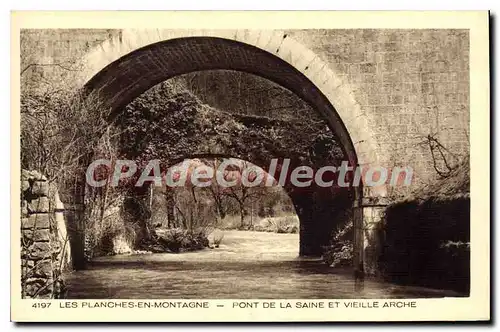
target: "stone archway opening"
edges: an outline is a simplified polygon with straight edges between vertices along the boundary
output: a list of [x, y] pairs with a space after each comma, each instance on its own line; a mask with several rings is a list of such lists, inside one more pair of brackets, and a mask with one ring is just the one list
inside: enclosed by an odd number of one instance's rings
[[110, 108], [110, 118], [117, 116], [122, 109], [135, 98], [150, 88], [168, 79], [180, 75], [200, 71], [223, 69], [245, 72], [265, 78], [288, 89], [307, 103], [325, 119], [332, 131], [338, 139], [343, 150], [351, 164], [356, 165], [358, 160], [352, 139], [337, 111], [320, 89], [314, 84], [300, 71], [275, 55], [254, 46], [228, 39], [209, 37], [189, 37], [174, 39], [149, 45], [134, 51], [122, 57], [105, 67], [85, 84], [85, 89], [88, 94], [96, 94], [103, 104], [103, 108]]
[[[209, 248], [217, 248], [224, 238], [225, 233], [232, 234], [236, 231], [262, 232], [261, 236], [265, 233], [290, 234], [296, 234], [293, 250], [290, 250], [290, 237], [285, 238], [288, 250], [293, 256], [287, 257], [294, 259], [299, 255], [300, 231], [300, 221], [289, 193], [277, 180], [260, 167], [250, 162], [240, 159], [222, 155], [206, 155], [191, 156], [172, 166], [180, 172], [185, 169], [187, 181], [183, 186], [151, 186], [149, 199], [151, 208], [151, 217], [149, 223], [156, 233], [160, 235], [172, 229], [178, 229], [189, 230], [193, 232], [203, 232], [209, 240]], [[198, 171], [204, 174], [214, 174], [209, 178], [204, 178], [200, 180], [198, 185], [192, 181]], [[235, 182], [230, 186], [226, 186], [222, 181]], [[268, 244], [267, 248], [272, 248], [274, 244]], [[259, 239], [259, 235], [253, 234], [254, 238]], [[229, 239], [230, 243], [235, 240]]]
[[[161, 82], [180, 75], [211, 70], [229, 70], [251, 74], [264, 78], [290, 91], [313, 109], [325, 122], [328, 129], [338, 142], [344, 158], [351, 166], [359, 165], [358, 155], [351, 137], [339, 114], [329, 100], [321, 91], [303, 72], [309, 68], [299, 70], [277, 56], [255, 46], [232, 40], [210, 37], [190, 37], [158, 42], [136, 50], [112, 62], [95, 75], [85, 86], [86, 94], [98, 97], [104, 107], [110, 110], [109, 117], [116, 120], [138, 96]], [[332, 192], [313, 189], [290, 192], [300, 218], [304, 225], [317, 223], [324, 225], [320, 220], [333, 219], [338, 211], [334, 212], [335, 201], [331, 200]], [[350, 202], [349, 212], [354, 222], [355, 267], [362, 270], [362, 212], [359, 208], [362, 204], [363, 189], [359, 186], [343, 192], [347, 193], [344, 198]], [[305, 240], [301, 242], [301, 255], [318, 255], [329, 234], [319, 226], [307, 228], [315, 231], [303, 231]], [[342, 210], [346, 211], [344, 202]]]

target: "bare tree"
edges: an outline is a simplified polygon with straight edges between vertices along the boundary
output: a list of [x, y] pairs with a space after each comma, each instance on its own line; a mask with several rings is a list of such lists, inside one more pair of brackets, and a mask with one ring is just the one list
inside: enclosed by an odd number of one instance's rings
[[237, 202], [239, 208], [240, 218], [240, 227], [243, 228], [247, 226], [252, 226], [252, 224], [248, 225], [245, 225], [245, 218], [248, 214], [248, 206], [252, 207], [254, 201], [263, 195], [262, 190], [263, 187], [259, 186], [252, 187], [248, 186], [243, 183], [242, 178], [245, 172], [247, 172], [256, 166], [246, 161], [239, 161], [240, 166], [233, 172], [232, 176], [236, 175], [237, 180], [235, 185], [230, 186], [226, 188], [222, 191], [223, 195], [231, 198]]

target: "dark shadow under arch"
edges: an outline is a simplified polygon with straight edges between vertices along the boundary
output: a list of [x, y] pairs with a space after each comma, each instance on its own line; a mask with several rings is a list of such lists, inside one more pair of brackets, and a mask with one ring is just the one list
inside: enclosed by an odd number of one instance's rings
[[246, 72], [265, 78], [278, 84], [293, 92], [307, 103], [325, 119], [334, 134], [338, 139], [351, 165], [357, 165], [357, 158], [353, 143], [343, 122], [336, 110], [327, 98], [305, 75], [288, 63], [275, 55], [251, 45], [232, 40], [213, 37], [185, 37], [154, 43], [138, 49], [122, 57], [108, 65], [88, 81], [85, 85], [86, 94], [97, 94], [104, 107], [110, 108], [112, 119], [126, 105], [142, 93], [159, 83], [176, 76], [198, 71], [222, 69]]
[[[290, 183], [288, 177], [284, 185], [280, 187], [290, 199], [300, 222], [300, 226], [299, 255], [306, 256], [318, 257], [322, 255], [325, 247], [330, 245], [331, 235], [338, 227], [344, 225], [352, 215], [354, 203], [354, 199], [353, 192], [345, 189], [339, 191], [334, 188], [322, 188], [315, 185], [305, 188], [297, 188]], [[189, 153], [177, 157], [169, 161], [168, 164], [161, 164], [161, 168], [162, 172], [166, 172], [168, 168], [179, 164], [186, 160], [201, 159], [218, 159], [231, 158], [249, 162], [259, 167], [268, 172], [269, 164], [267, 160], [236, 155], [233, 153]], [[138, 187], [135, 192], [142, 199], [149, 200], [148, 191], [148, 187], [153, 183], [147, 183], [142, 187]], [[279, 171], [274, 176], [277, 181], [276, 175], [280, 175]], [[161, 185], [166, 185], [163, 181]]]
[[[268, 52], [251, 45], [232, 40], [212, 37], [187, 37], [158, 42], [138, 49], [122, 57], [108, 65], [88, 81], [85, 86], [85, 94], [90, 95], [96, 95], [104, 107], [110, 109], [110, 119], [116, 117], [125, 106], [141, 94], [157, 84], [176, 76], [198, 71], [221, 69], [245, 72], [268, 79], [289, 90], [307, 103], [325, 119], [329, 127], [337, 139], [350, 165], [357, 165], [358, 161], [352, 140], [341, 118], [326, 96], [300, 71], [274, 54]], [[359, 206], [362, 196], [362, 187], [355, 187], [354, 192], [354, 198], [353, 207]], [[305, 207], [313, 203], [314, 197], [312, 194], [298, 204]], [[317, 253], [318, 247], [311, 251], [302, 249], [302, 254]], [[304, 211], [304, 218], [311, 219], [310, 211]], [[324, 204], [323, 209], [329, 209], [330, 205]], [[306, 247], [315, 239], [313, 235]]]

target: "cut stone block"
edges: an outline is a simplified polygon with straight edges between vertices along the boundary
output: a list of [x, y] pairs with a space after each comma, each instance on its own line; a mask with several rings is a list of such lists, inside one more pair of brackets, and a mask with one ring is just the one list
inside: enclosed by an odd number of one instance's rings
[[24, 218], [21, 220], [22, 224], [22, 229], [41, 229], [50, 228], [50, 219], [48, 214], [32, 214], [28, 218]]
[[45, 181], [35, 181], [32, 186], [31, 193], [32, 195], [37, 196], [48, 196], [49, 192], [49, 183]]
[[52, 262], [49, 260], [44, 260], [37, 262], [31, 272], [32, 276], [35, 277], [52, 277], [53, 271], [52, 266]]
[[25, 239], [31, 241], [36, 242], [40, 242], [49, 241], [50, 239], [50, 234], [49, 229], [38, 229], [36, 230], [23, 230], [22, 234]]
[[25, 257], [24, 258], [35, 260], [43, 259], [45, 258], [49, 258], [51, 255], [50, 249], [50, 245], [46, 242], [36, 242], [31, 246], [23, 253]]
[[21, 203], [21, 216], [24, 217], [28, 216], [28, 204], [26, 200], [22, 200]]
[[28, 203], [28, 212], [31, 213], [45, 213], [49, 212], [50, 205], [49, 200], [47, 197], [40, 197], [40, 198], [33, 200], [32, 201]]
[[30, 187], [29, 181], [25, 180], [26, 181], [21, 181], [21, 192], [23, 193], [29, 189]]

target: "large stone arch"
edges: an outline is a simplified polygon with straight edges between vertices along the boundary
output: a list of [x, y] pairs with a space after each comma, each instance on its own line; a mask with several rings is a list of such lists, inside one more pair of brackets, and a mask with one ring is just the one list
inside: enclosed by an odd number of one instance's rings
[[[330, 244], [331, 236], [336, 227], [344, 223], [354, 202], [353, 191], [348, 192], [344, 190], [339, 190], [335, 188], [321, 188], [313, 184], [309, 187], [303, 188], [296, 188], [286, 179], [284, 185], [280, 187], [293, 204], [295, 212], [299, 218], [300, 223], [299, 252], [300, 256], [317, 256], [321, 255], [323, 251], [323, 247]], [[276, 156], [268, 156], [250, 155], [244, 151], [222, 146], [218, 146], [217, 153], [209, 152], [189, 152], [179, 155], [174, 159], [170, 160], [168, 164], [164, 165], [165, 169], [179, 164], [185, 160], [200, 159], [237, 159], [249, 162], [259, 167], [268, 173], [271, 158], [278, 159], [279, 165], [282, 160]], [[272, 174], [277, 182], [281, 174], [279, 170], [276, 173]]]
[[[121, 66], [127, 66], [126, 60], [131, 65], [139, 65], [144, 68], [134, 68], [127, 73], [130, 77], [131, 71], [146, 70], [146, 71], [165, 70], [166, 60], [161, 61], [155, 60], [154, 53], [161, 48], [161, 44], [152, 45], [161, 42], [168, 46], [168, 41], [178, 43], [177, 47], [181, 48], [193, 42], [201, 37], [209, 37], [220, 38], [221, 44], [240, 47], [244, 44], [255, 48], [250, 55], [258, 49], [268, 58], [280, 59], [282, 63], [294, 69], [310, 82], [309, 86], [317, 88], [314, 94], [318, 96], [323, 95], [332, 106], [335, 118], [328, 121], [336, 120], [343, 125], [351, 140], [351, 144], [356, 152], [358, 164], [363, 165], [377, 164], [382, 160], [381, 151], [377, 150], [378, 145], [373, 133], [370, 116], [363, 111], [360, 105], [355, 99], [348, 85], [332, 70], [328, 64], [312, 51], [294, 40], [283, 31], [273, 30], [266, 31], [255, 30], [171, 30], [148, 29], [144, 30], [123, 30], [117, 35], [102, 44], [84, 57], [85, 69], [81, 76], [80, 84], [92, 88], [104, 88], [98, 85], [104, 78], [103, 70], [112, 71], [111, 63], [119, 64], [114, 61], [120, 60]], [[209, 69], [208, 59], [216, 63], [213, 58], [214, 54], [199, 54], [191, 53], [191, 58], [183, 62], [199, 61], [206, 60], [204, 68], [191, 68], [190, 71]], [[177, 69], [172, 69], [178, 72], [164, 73], [164, 77], [181, 74]], [[191, 49], [184, 49], [184, 53], [178, 53], [179, 56], [190, 54]], [[283, 73], [275, 73], [277, 77], [265, 77], [274, 81]], [[385, 196], [385, 192], [382, 188], [375, 194]], [[129, 85], [140, 83], [135, 75], [136, 81], [128, 81]], [[254, 70], [254, 74], [262, 76], [261, 70]], [[299, 96], [307, 95], [309, 91], [303, 91]], [[251, 72], [250, 65], [245, 68], [247, 72]], [[289, 90], [297, 93], [297, 88]], [[264, 66], [257, 61], [256, 65]], [[141, 53], [130, 54], [137, 51]]]
[[[348, 86], [316, 54], [291, 38], [283, 31], [235, 30], [176, 30], [123, 30], [91, 52], [84, 59], [85, 70], [81, 76], [81, 85], [85, 86], [87, 93], [97, 95], [106, 107], [110, 107], [112, 115], [149, 88], [172, 77], [190, 72], [217, 69], [226, 69], [247, 72], [266, 78], [290, 90], [308, 103], [323, 116], [343, 147], [345, 154], [352, 165], [378, 165], [382, 157], [371, 128], [372, 121], [355, 100]], [[356, 231], [355, 244], [355, 263], [358, 267], [363, 265], [363, 209], [356, 209], [354, 218]], [[378, 197], [387, 195], [385, 187], [381, 186], [375, 190], [356, 188], [355, 207], [363, 207], [363, 197]]]

